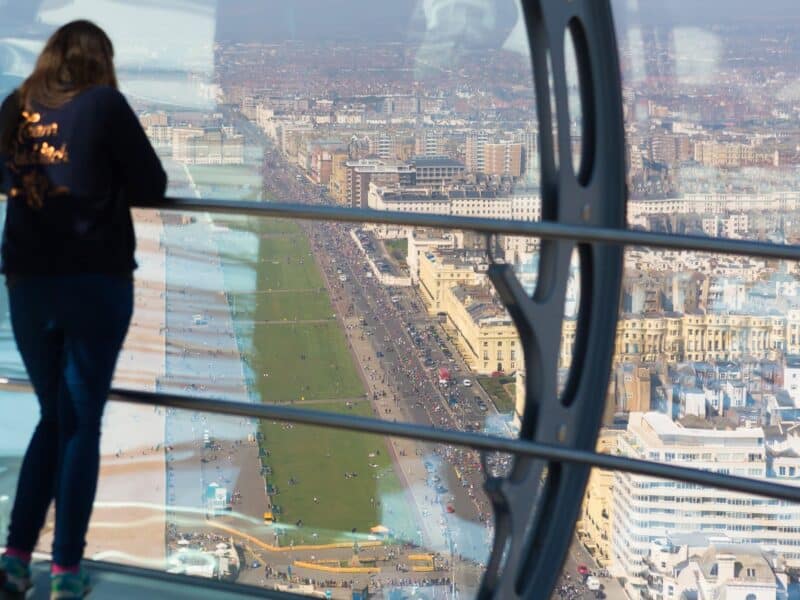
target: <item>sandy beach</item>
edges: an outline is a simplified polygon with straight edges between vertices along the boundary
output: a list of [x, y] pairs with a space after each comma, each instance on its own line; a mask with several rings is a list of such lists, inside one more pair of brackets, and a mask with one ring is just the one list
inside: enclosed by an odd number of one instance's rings
[[[162, 568], [165, 561], [165, 460], [164, 449], [165, 413], [163, 409], [112, 402], [106, 406], [101, 439], [101, 468], [97, 495], [87, 540], [86, 557]], [[160, 215], [157, 211], [135, 210], [134, 216], [137, 239], [136, 259], [140, 266], [135, 275], [135, 308], [127, 338], [119, 358], [113, 386], [155, 391], [157, 383], [165, 374], [165, 300], [166, 276], [164, 252], [161, 247], [163, 226]], [[39, 543], [41, 551], [49, 552], [52, 538], [53, 516], [52, 510]]]

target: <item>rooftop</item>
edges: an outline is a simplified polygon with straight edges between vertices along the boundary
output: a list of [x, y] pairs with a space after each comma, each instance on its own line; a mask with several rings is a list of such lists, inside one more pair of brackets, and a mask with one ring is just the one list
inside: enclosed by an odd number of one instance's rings
[[731, 430], [689, 428], [675, 422], [663, 413], [649, 412], [647, 413], [639, 413], [642, 417], [637, 421], [632, 418], [629, 424], [629, 430], [636, 429], [643, 433], [649, 433], [657, 436], [661, 443], [673, 445], [678, 444], [715, 446], [736, 445], [736, 441], [748, 445], [759, 445], [763, 443], [764, 433], [762, 427], [741, 427]]
[[417, 156], [413, 158], [412, 162], [417, 168], [422, 167], [452, 167], [465, 168], [464, 164], [456, 160], [446, 156]]

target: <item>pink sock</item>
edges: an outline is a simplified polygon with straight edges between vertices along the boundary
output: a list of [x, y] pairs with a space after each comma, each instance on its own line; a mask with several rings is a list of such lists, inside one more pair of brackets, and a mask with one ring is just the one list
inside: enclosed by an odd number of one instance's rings
[[4, 554], [9, 557], [18, 559], [26, 563], [30, 563], [31, 559], [31, 553], [12, 548], [7, 548]]
[[79, 564], [71, 567], [66, 567], [53, 563], [51, 571], [53, 575], [70, 574], [75, 574], [79, 573]]

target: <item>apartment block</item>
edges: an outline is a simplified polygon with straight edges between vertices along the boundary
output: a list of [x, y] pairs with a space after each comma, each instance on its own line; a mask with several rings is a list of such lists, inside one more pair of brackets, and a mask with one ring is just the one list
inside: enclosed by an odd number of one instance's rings
[[510, 373], [524, 368], [523, 354], [518, 335], [513, 323], [505, 308], [485, 285], [457, 285], [447, 288], [443, 294], [442, 307], [447, 316], [447, 325], [455, 334], [456, 342], [460, 352], [472, 371], [486, 376], [494, 372], [503, 372]]

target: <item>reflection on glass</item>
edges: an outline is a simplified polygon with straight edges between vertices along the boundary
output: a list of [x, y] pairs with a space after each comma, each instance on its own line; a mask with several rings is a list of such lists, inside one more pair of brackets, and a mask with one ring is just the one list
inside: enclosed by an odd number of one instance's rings
[[[173, 196], [311, 203], [531, 221], [541, 219], [539, 141], [528, 44], [519, 0], [424, 0], [402, 3], [296, 1], [130, 0], [68, 0], [0, 5], [0, 90], [18, 85], [51, 28], [70, 18], [90, 17], [107, 30], [115, 42], [120, 81], [167, 170]], [[524, 405], [524, 359], [515, 328], [487, 281], [487, 243], [483, 238], [463, 232], [291, 222], [137, 210], [138, 259], [136, 312], [114, 385], [252, 402], [267, 402], [509, 436], [517, 433]], [[106, 491], [99, 496], [91, 550], [96, 557], [153, 565], [204, 576], [238, 576], [237, 580], [267, 587], [306, 577], [371, 582], [373, 590], [424, 580], [438, 593], [473, 594], [493, 535], [489, 502], [481, 493], [485, 468], [493, 474], [507, 473], [510, 457], [445, 447], [439, 448], [277, 423], [264, 423], [111, 405], [104, 445]], [[528, 292], [534, 289], [538, 266], [538, 240], [500, 236], [489, 246], [494, 260], [512, 265]], [[562, 382], [570, 363], [580, 288], [574, 263], [566, 295]], [[3, 308], [0, 304], [0, 364], [3, 374], [22, 374]], [[572, 81], [569, 92], [575, 133], [582, 116], [574, 105], [578, 90]], [[330, 575], [318, 566], [368, 570]], [[122, 513], [139, 527], [121, 527]], [[285, 547], [306, 549], [286, 559]], [[388, 555], [379, 575], [368, 572]], [[703, 64], [686, 75], [701, 79]], [[316, 563], [314, 568], [295, 566], [294, 560]], [[308, 549], [336, 542], [343, 548]]]
[[[350, 597], [351, 589], [368, 589], [377, 597], [386, 597], [393, 590], [415, 587], [441, 597], [455, 590], [464, 595], [474, 595], [491, 542], [491, 533], [482, 522], [469, 516], [486, 501], [481, 493], [464, 486], [448, 466], [460, 449], [284, 423], [217, 416], [158, 408], [112, 403], [107, 406], [101, 449], [101, 475], [88, 538], [87, 557], [196, 576], [309, 594], [332, 588], [334, 598]], [[5, 530], [25, 439], [16, 444], [10, 436], [3, 444], [0, 467], [0, 530]], [[47, 553], [52, 540], [53, 513], [49, 515], [37, 549]], [[35, 410], [35, 400], [26, 394], [2, 399], [20, 409]], [[14, 424], [29, 433], [33, 424], [21, 419]], [[365, 400], [347, 410], [364, 413]], [[3, 424], [12, 421], [6, 410]]]
[[62, 2], [47, 2], [32, 0], [30, 2], [3, 4], [0, 8], [3, 14], [0, 27], [0, 93], [4, 94], [20, 84], [32, 70], [33, 64], [47, 37], [58, 27], [74, 19], [90, 18], [107, 31], [115, 46], [115, 60], [123, 90], [133, 99], [142, 100], [176, 106], [211, 109], [217, 94], [213, 79], [214, 71], [213, 49], [215, 36], [216, 0], [167, 0], [163, 2], [115, 2], [111, 0], [69, 0]]
[[[708, 2], [692, 10], [685, 2], [619, 1], [613, 2], [620, 46], [628, 152], [628, 226], [653, 231], [791, 243], [797, 239], [798, 205], [794, 93], [798, 55], [791, 24], [798, 16], [797, 4], [773, 0], [762, 3]], [[800, 474], [796, 461], [797, 392], [796, 375], [800, 345], [797, 294], [800, 275], [795, 264], [751, 258], [628, 248], [626, 252], [620, 317], [600, 451], [792, 484]], [[591, 478], [578, 531], [583, 546], [624, 585], [628, 597], [666, 598], [683, 594], [734, 595], [777, 598], [792, 596], [791, 575], [800, 564], [795, 545], [797, 508], [785, 503], [627, 474], [596, 471]]]

